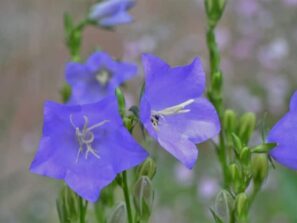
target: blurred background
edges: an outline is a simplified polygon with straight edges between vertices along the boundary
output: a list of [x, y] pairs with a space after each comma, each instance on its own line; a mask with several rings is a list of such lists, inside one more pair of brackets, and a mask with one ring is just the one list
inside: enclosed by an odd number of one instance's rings
[[[64, 64], [70, 59], [64, 44], [63, 21], [63, 13], [68, 12], [78, 20], [84, 16], [94, 1], [88, 0], [49, 0], [45, 1], [35, 0], [1, 0], [0, 7], [0, 192], [0, 223], [11, 223], [58, 222], [55, 207], [55, 201], [61, 182], [30, 174], [28, 168], [37, 148], [42, 127], [43, 105], [45, 100], [60, 101], [59, 91], [64, 82]], [[225, 80], [224, 92], [227, 106], [239, 112], [250, 111], [256, 112], [259, 124], [266, 114], [269, 126], [273, 125], [287, 110], [289, 97], [297, 87], [297, 29], [296, 25], [297, 15], [297, 0], [229, 0], [225, 14], [217, 30], [218, 40], [222, 55], [222, 64]], [[167, 60], [171, 65], [181, 65], [190, 61], [199, 54], [207, 71], [208, 56], [205, 41], [205, 14], [202, 0], [138, 0], [136, 7], [131, 10], [136, 20], [132, 24], [119, 27], [114, 32], [102, 31], [89, 27], [84, 33], [83, 58], [87, 57], [97, 46], [124, 60], [139, 63], [141, 52], [152, 52]], [[193, 171], [188, 171], [174, 160], [171, 156], [161, 150], [158, 157], [159, 169], [154, 181], [157, 189], [152, 223], [173, 223], [212, 222], [209, 210], [219, 189], [220, 173], [213, 148], [206, 144], [200, 146], [200, 157]], [[277, 166], [276, 170], [272, 170], [262, 193], [257, 197], [256, 204], [252, 209], [253, 223], [297, 223], [297, 173]], [[131, 101], [136, 98], [131, 94], [140, 91], [140, 82], [143, 78], [141, 68], [138, 78], [129, 82], [126, 88]], [[252, 144], [259, 142], [259, 136], [255, 134]]]

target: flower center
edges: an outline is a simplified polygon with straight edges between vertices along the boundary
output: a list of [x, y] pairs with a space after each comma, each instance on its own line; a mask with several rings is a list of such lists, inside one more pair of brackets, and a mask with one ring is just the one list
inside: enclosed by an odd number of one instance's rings
[[191, 111], [189, 110], [191, 109], [185, 109], [185, 107], [191, 104], [195, 101], [194, 99], [190, 99], [177, 105], [171, 106], [159, 111], [152, 110], [150, 119], [153, 126], [157, 131], [158, 127], [158, 126], [160, 119], [165, 118], [163, 117], [167, 116], [186, 113]]
[[95, 138], [94, 133], [91, 131], [103, 125], [108, 122], [109, 122], [109, 120], [105, 120], [89, 127], [88, 126], [89, 121], [87, 116], [83, 115], [84, 120], [84, 124], [82, 129], [81, 129], [75, 125], [73, 121], [72, 114], [71, 114], [69, 118], [70, 118], [70, 122], [73, 127], [75, 130], [76, 137], [78, 141], [79, 145], [79, 149], [76, 157], [76, 161], [78, 164], [79, 158], [81, 153], [85, 152], [85, 159], [89, 158], [88, 157], [89, 152], [90, 153], [96, 157], [98, 159], [100, 159], [100, 157], [93, 147], [92, 146], [93, 141], [94, 143]]
[[104, 69], [102, 69], [98, 72], [97, 72], [95, 76], [97, 81], [101, 84], [101, 85], [106, 86], [108, 82], [111, 78], [111, 74], [108, 70]]

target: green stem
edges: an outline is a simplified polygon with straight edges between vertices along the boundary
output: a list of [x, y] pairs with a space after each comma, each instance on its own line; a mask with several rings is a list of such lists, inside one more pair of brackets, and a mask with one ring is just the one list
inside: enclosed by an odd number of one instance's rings
[[[223, 105], [222, 94], [221, 90], [222, 86], [217, 86], [217, 83], [214, 83], [214, 75], [220, 71], [220, 55], [218, 47], [216, 40], [215, 31], [215, 26], [210, 26], [210, 23], [209, 26], [206, 37], [209, 54], [210, 75], [209, 98], [214, 105], [219, 115], [220, 121], [222, 127], [223, 110]], [[224, 133], [222, 128], [222, 131], [220, 132], [218, 149], [217, 152], [218, 158], [220, 162], [224, 177], [223, 182], [224, 188], [228, 189], [229, 183], [229, 177], [228, 168], [227, 157]]]
[[258, 193], [261, 189], [262, 185], [262, 183], [258, 184], [254, 184], [253, 188], [252, 193], [249, 199], [249, 203], [248, 210], [250, 209]]
[[79, 197], [80, 213], [80, 223], [84, 223], [86, 222], [85, 219], [87, 211], [88, 203], [89, 202], [83, 199], [84, 198]]
[[127, 180], [127, 172], [125, 171], [123, 171], [122, 175], [123, 183], [122, 187], [124, 194], [125, 201], [126, 205], [128, 221], [128, 223], [133, 223], [133, 218], [130, 200], [129, 190]]

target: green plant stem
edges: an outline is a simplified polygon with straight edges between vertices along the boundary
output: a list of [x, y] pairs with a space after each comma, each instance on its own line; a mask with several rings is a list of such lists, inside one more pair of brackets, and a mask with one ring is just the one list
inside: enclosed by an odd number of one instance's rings
[[89, 202], [83, 199], [84, 198], [79, 197], [80, 213], [80, 223], [84, 223], [86, 222], [85, 219], [87, 211], [88, 203]]
[[262, 183], [258, 184], [254, 184], [252, 192], [250, 196], [249, 201], [248, 210], [250, 209], [258, 193], [261, 189], [262, 185]]
[[[210, 26], [210, 24], [206, 36], [209, 55], [210, 72], [210, 76], [209, 97], [210, 101], [213, 103], [218, 113], [220, 119], [221, 125], [222, 127], [223, 108], [223, 103], [221, 89], [221, 85], [218, 90], [216, 86], [213, 86], [213, 82], [214, 74], [218, 72], [220, 72], [220, 55], [217, 44], [215, 34], [215, 26]], [[222, 131], [220, 132], [218, 145], [217, 150], [218, 159], [219, 159], [223, 173], [223, 182], [224, 188], [228, 189], [229, 183], [229, 175], [228, 170], [227, 157], [225, 141], [224, 133], [222, 128]]]
[[133, 223], [133, 218], [131, 206], [130, 199], [130, 195], [128, 186], [127, 177], [127, 172], [125, 171], [123, 171], [122, 175], [123, 183], [122, 187], [124, 194], [125, 201], [126, 205], [127, 213], [128, 223]]

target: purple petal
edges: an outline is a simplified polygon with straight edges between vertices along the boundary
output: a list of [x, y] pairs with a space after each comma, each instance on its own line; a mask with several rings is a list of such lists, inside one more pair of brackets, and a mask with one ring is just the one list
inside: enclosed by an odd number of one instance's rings
[[100, 21], [100, 25], [107, 27], [114, 26], [122, 24], [126, 24], [129, 23], [133, 21], [133, 17], [131, 15], [124, 11], [123, 11], [109, 17], [103, 18]]
[[90, 19], [97, 20], [99, 20], [105, 17], [109, 17], [122, 11], [128, 10], [135, 5], [135, 1], [133, 0], [107, 0], [109, 1], [105, 1], [95, 4], [91, 9], [90, 16], [89, 14]]
[[291, 98], [290, 103], [290, 110], [293, 111], [297, 111], [297, 91], [296, 91]]
[[297, 169], [297, 139], [296, 135], [297, 131], [297, 115], [296, 111], [291, 111], [284, 116], [271, 130], [268, 135], [267, 140], [269, 142], [273, 142], [278, 144], [270, 153], [273, 158], [281, 164], [289, 168]]
[[220, 129], [220, 122], [216, 111], [212, 104], [207, 100], [203, 98], [199, 98], [195, 100], [196, 101], [185, 108], [190, 110], [189, 112], [182, 114], [178, 114], [164, 117], [164, 120], [159, 122], [159, 125], [162, 126], [162, 123], [165, 122], [165, 124], [171, 126], [172, 131], [178, 132], [182, 137], [187, 138], [191, 141], [197, 144], [207, 140], [215, 136], [219, 133]]
[[65, 73], [65, 78], [67, 82], [71, 85], [74, 85], [80, 82], [87, 82], [91, 80], [93, 76], [85, 67], [84, 65], [76, 62], [70, 62], [66, 64]]
[[[94, 103], [109, 95], [115, 95], [115, 90], [120, 84], [136, 75], [137, 67], [133, 64], [115, 61], [110, 55], [104, 52], [95, 52], [88, 58], [85, 64], [75, 63], [73, 62], [68, 64], [66, 70], [66, 78], [67, 82], [71, 85], [72, 89], [72, 95], [67, 103], [72, 105], [75, 104], [83, 104]], [[111, 77], [107, 82], [106, 85], [102, 85], [96, 78], [96, 74], [102, 70], [105, 70], [110, 73]]]
[[164, 62], [151, 55], [144, 55], [143, 60], [144, 68], [146, 76], [146, 83], [144, 95], [145, 95], [151, 106], [155, 110], [159, 110], [175, 105], [179, 104], [189, 99], [193, 99], [198, 97], [202, 95], [204, 89], [205, 83], [205, 75], [201, 64], [200, 59], [197, 58], [189, 65], [171, 68]]
[[198, 150], [195, 145], [195, 144], [180, 135], [174, 131], [167, 125], [168, 126], [163, 126], [158, 135], [158, 141], [163, 148], [171, 154], [177, 159], [184, 164], [187, 168], [192, 169], [197, 159], [198, 155]]
[[90, 72], [94, 74], [101, 70], [101, 69], [105, 69], [110, 68], [108, 69], [113, 69], [114, 66], [116, 66], [116, 62], [114, 61], [113, 60], [111, 56], [105, 52], [102, 51], [98, 52], [99, 51], [95, 52], [86, 60], [85, 65], [86, 67], [89, 71]]

